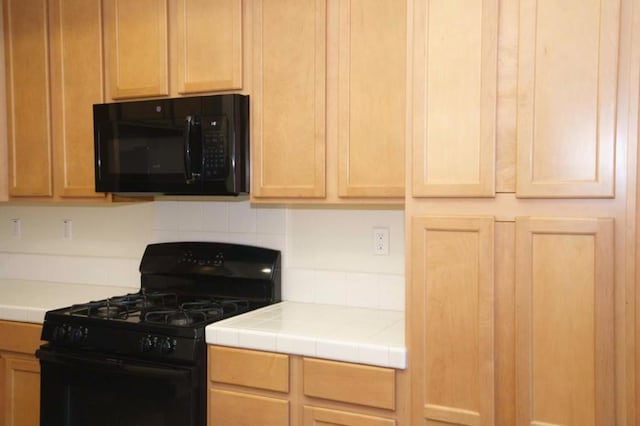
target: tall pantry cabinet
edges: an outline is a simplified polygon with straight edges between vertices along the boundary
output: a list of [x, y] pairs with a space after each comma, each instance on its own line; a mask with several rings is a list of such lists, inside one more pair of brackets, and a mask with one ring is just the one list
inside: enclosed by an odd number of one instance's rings
[[640, 2], [633, 0], [522, 0], [518, 1], [410, 0], [408, 7], [409, 67], [406, 214], [407, 256], [407, 338], [412, 396], [412, 424], [446, 425], [631, 425], [637, 422], [635, 331], [635, 274], [636, 180], [640, 70]]

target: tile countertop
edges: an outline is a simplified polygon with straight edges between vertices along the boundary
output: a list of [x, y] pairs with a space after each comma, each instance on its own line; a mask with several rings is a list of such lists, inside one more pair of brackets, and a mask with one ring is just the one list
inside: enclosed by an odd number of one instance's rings
[[286, 301], [208, 325], [206, 329], [206, 343], [277, 352], [402, 369], [406, 368], [406, 351], [404, 336], [404, 312], [397, 311], [302, 303]]
[[137, 292], [139, 288], [106, 286], [37, 281], [9, 280], [0, 280], [0, 320], [4, 320], [37, 323], [43, 322], [46, 311], [69, 306], [73, 304], [86, 302], [124, 294]]

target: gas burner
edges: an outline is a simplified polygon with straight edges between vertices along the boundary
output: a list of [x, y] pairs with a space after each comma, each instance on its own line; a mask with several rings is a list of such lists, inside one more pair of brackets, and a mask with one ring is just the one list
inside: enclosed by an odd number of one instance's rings
[[73, 305], [70, 310], [69, 314], [73, 316], [81, 316], [90, 318], [111, 319], [118, 319], [123, 320], [128, 318], [130, 314], [136, 310], [135, 305], [128, 304], [126, 303], [112, 302], [110, 298], [104, 301], [93, 302], [77, 305]]
[[178, 326], [190, 326], [196, 323], [202, 322], [206, 320], [207, 316], [205, 313], [196, 311], [174, 310], [158, 310], [156, 311], [150, 311], [144, 314], [143, 321], [152, 324], [156, 324]]

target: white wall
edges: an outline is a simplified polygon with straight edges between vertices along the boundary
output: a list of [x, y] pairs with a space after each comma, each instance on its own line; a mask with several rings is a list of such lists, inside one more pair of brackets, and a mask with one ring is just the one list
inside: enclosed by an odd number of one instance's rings
[[[263, 246], [281, 250], [283, 254], [283, 298], [287, 300], [404, 310], [404, 226], [402, 209], [366, 209], [318, 208], [251, 205], [247, 200], [227, 201], [163, 201], [98, 207], [72, 207], [17, 205], [0, 205], [0, 278], [55, 281], [120, 286], [139, 286], [138, 264], [146, 245], [151, 242], [188, 240], [203, 241], [221, 241]], [[372, 227], [388, 227], [390, 231], [390, 252], [388, 256], [375, 256], [372, 247]], [[63, 239], [64, 220], [72, 220], [73, 239]], [[19, 239], [12, 236], [12, 219], [20, 219], [22, 231]]]

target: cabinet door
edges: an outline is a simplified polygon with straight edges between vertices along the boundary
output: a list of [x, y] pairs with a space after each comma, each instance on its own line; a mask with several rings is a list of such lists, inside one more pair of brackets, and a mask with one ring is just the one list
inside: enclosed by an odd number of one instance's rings
[[289, 403], [287, 400], [260, 396], [253, 394], [214, 389], [210, 389], [209, 396], [209, 421], [208, 426], [242, 426], [258, 424], [262, 426], [287, 426], [289, 423]]
[[412, 254], [411, 263], [412, 277], [408, 295], [409, 339], [411, 348], [412, 388], [412, 413], [414, 424], [494, 425], [494, 317], [494, 218], [463, 218], [415, 217], [412, 222]]
[[614, 287], [613, 266], [613, 221], [609, 219], [547, 219], [517, 218], [516, 225], [516, 418], [518, 425], [596, 425], [615, 424], [614, 399], [614, 330], [613, 291]]
[[520, 22], [518, 75], [517, 148], [517, 195], [521, 197], [610, 197], [614, 195], [614, 151], [616, 127], [616, 103], [620, 9], [619, 0], [572, 0], [559, 2], [552, 0], [522, 0], [520, 4]]
[[253, 89], [251, 106], [252, 154], [252, 196], [257, 197], [325, 197], [325, 169], [326, 133], [325, 125], [326, 33], [326, 0], [256, 0], [252, 2], [253, 12]]
[[7, 90], [9, 169], [9, 195], [14, 196], [52, 196], [52, 187], [51, 139], [49, 98], [50, 94], [48, 23], [48, 2], [44, 0], [4, 0], [4, 24]]
[[178, 92], [182, 94], [237, 89], [242, 88], [242, 0], [178, 0], [177, 5], [177, 58]]
[[412, 29], [412, 98], [411, 105], [413, 126], [411, 130], [413, 149], [412, 194], [416, 197], [441, 196], [493, 196], [495, 192], [495, 145], [496, 133], [498, 0], [469, 1], [465, 0], [413, 0]]
[[395, 419], [390, 419], [374, 416], [352, 413], [345, 411], [321, 408], [310, 406], [304, 406], [304, 418], [303, 425], [306, 426], [392, 426], [396, 425]]
[[36, 426], [40, 425], [39, 418], [40, 388], [40, 368], [38, 360], [34, 358], [18, 358], [10, 356], [3, 356], [5, 377], [4, 402], [3, 400], [4, 412], [4, 424], [7, 426]]
[[108, 67], [111, 99], [117, 99], [168, 95], [168, 57], [167, 0], [105, 0], [106, 45], [108, 57]]
[[338, 129], [339, 197], [404, 197], [406, 81], [406, 2], [395, 0], [346, 0], [339, 3], [338, 113]]
[[53, 146], [55, 159], [55, 194], [64, 197], [105, 197], [94, 191], [94, 153], [92, 105], [103, 101], [102, 0], [53, 0], [51, 4], [50, 16], [51, 26], [51, 53]]

